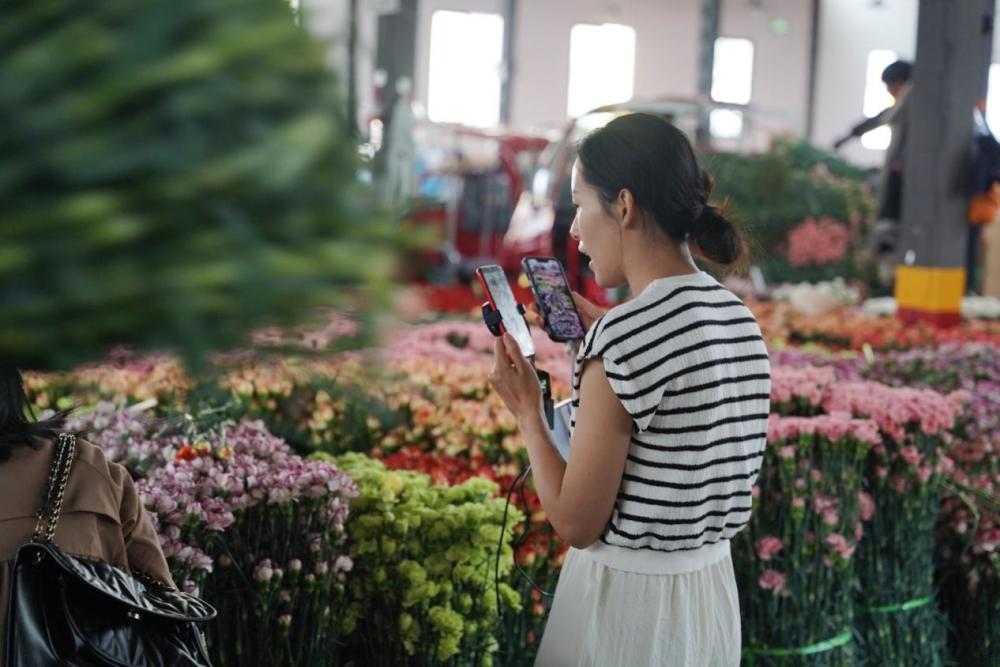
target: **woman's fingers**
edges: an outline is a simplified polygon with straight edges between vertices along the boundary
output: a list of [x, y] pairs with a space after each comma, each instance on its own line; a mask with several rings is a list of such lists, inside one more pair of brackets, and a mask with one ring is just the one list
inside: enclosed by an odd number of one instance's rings
[[493, 375], [495, 375], [499, 369], [509, 367], [511, 362], [508, 358], [506, 348], [502, 338], [497, 338], [494, 343], [494, 366]]
[[537, 304], [531, 303], [526, 308], [525, 319], [532, 325], [541, 327], [543, 323]]
[[606, 310], [598, 306], [587, 299], [577, 292], [573, 291], [572, 295], [574, 302], [583, 322], [585, 329], [589, 329], [594, 322], [605, 314]]
[[516, 340], [510, 334], [504, 333], [502, 339], [506, 353], [510, 361], [512, 367], [519, 372], [523, 371], [527, 361], [524, 357]]

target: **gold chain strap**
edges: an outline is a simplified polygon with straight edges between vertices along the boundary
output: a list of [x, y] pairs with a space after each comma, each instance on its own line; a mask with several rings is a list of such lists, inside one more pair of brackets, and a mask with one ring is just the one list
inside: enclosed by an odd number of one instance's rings
[[42, 504], [37, 514], [37, 521], [32, 541], [52, 542], [60, 515], [65, 494], [75, 456], [76, 444], [76, 439], [75, 435], [64, 433], [60, 434], [46, 486], [46, 494]]

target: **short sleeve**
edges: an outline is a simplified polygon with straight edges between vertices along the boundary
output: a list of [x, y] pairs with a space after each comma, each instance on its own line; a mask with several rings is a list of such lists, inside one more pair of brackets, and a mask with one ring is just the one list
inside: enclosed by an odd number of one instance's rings
[[637, 345], [627, 329], [607, 325], [613, 311], [594, 323], [579, 348], [574, 366], [574, 394], [578, 394], [583, 368], [587, 360], [601, 358], [611, 388], [633, 420], [638, 431], [645, 431], [649, 426], [661, 402], [670, 378], [657, 371], [655, 363], [650, 367], [647, 356], [642, 359], [645, 366], [639, 366]]
[[129, 568], [134, 571], [151, 577], [170, 586], [175, 587], [151, 517], [143, 506], [129, 473], [117, 464], [111, 464], [112, 474], [121, 476], [122, 493], [121, 506], [121, 522]]

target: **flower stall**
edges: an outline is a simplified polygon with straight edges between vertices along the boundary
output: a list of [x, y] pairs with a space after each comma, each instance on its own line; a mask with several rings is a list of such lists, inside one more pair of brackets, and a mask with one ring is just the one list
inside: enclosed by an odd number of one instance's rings
[[[381, 349], [323, 355], [231, 356], [220, 360], [223, 370], [213, 383], [194, 382], [171, 357], [119, 355], [63, 374], [29, 374], [28, 387], [36, 407], [81, 406], [74, 425], [135, 474], [178, 582], [211, 599], [233, 622], [209, 630], [209, 642], [218, 664], [532, 665], [566, 547], [549, 526], [529, 480], [513, 487], [526, 458], [513, 421], [487, 383], [493, 340], [477, 322], [457, 320], [397, 329]], [[826, 325], [824, 318], [782, 313], [776, 303], [758, 313], [773, 342], [772, 414], [764, 466], [754, 492], [754, 519], [732, 544], [743, 618], [745, 663], [768, 665], [931, 664], [983, 665], [998, 662], [1000, 586], [997, 439], [1000, 435], [1000, 354], [988, 324], [904, 333], [915, 348], [862, 316], [839, 316], [835, 347], [788, 348], [789, 332]], [[537, 337], [543, 366], [555, 372], [557, 394], [566, 395], [566, 350]]]

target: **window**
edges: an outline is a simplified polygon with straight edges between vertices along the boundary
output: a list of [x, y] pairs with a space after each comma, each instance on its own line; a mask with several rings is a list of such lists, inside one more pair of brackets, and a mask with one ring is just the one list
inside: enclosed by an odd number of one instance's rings
[[721, 139], [735, 139], [741, 136], [743, 128], [743, 115], [741, 111], [730, 109], [715, 109], [710, 112], [709, 121], [709, 127], [710, 133], [713, 137]]
[[480, 127], [494, 126], [499, 123], [504, 24], [501, 15], [493, 14], [446, 11], [435, 11], [431, 21], [429, 81], [428, 86], [428, 117], [434, 122], [451, 122]]
[[988, 88], [986, 102], [986, 120], [991, 130], [995, 133], [1000, 131], [1000, 64], [991, 64], [989, 71]]
[[569, 82], [567, 105], [567, 114], [574, 118], [602, 105], [627, 101], [633, 96], [636, 36], [634, 29], [628, 26], [615, 24], [592, 25], [579, 23], [571, 28]]
[[754, 45], [749, 39], [725, 37], [718, 37], [715, 42], [711, 94], [712, 99], [717, 102], [745, 105], [751, 101], [754, 63]]
[[[881, 79], [883, 70], [898, 59], [897, 54], [893, 51], [885, 49], [877, 49], [869, 52], [867, 61], [866, 78], [863, 106], [863, 113], [868, 117], [873, 117], [894, 103], [893, 99]], [[862, 147], [873, 150], [886, 150], [891, 142], [891, 129], [887, 126], [883, 126], [865, 134], [861, 138]]]
[[[715, 41], [712, 77], [711, 96], [713, 101], [724, 103], [745, 105], [750, 102], [752, 95], [754, 48], [752, 41], [743, 38], [719, 37]], [[743, 112], [737, 109], [715, 109], [709, 115], [709, 129], [712, 136], [721, 139], [735, 139], [741, 136], [743, 129]]]

